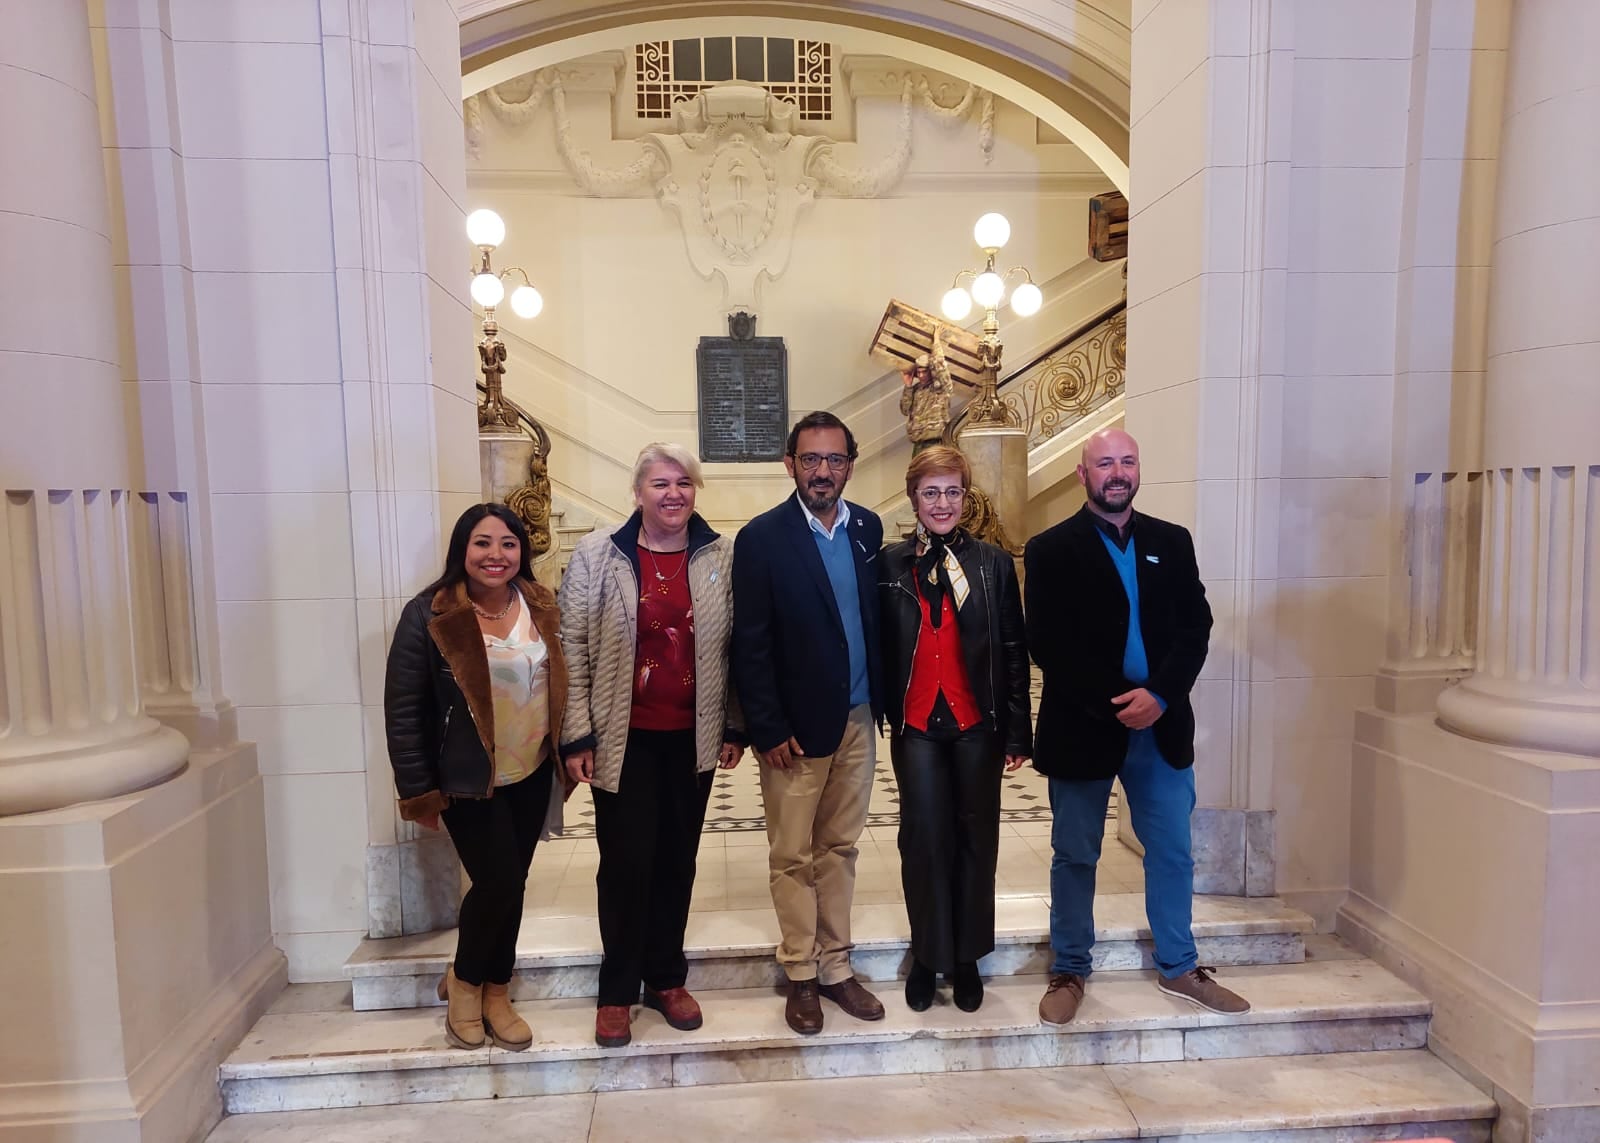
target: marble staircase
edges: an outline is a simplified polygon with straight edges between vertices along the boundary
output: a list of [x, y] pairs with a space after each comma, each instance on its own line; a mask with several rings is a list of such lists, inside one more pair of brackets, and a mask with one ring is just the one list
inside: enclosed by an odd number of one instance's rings
[[[955, 1009], [946, 989], [928, 1013], [906, 1010], [897, 983], [907, 956], [902, 905], [867, 905], [856, 910], [859, 974], [875, 982], [889, 1012], [881, 1023], [856, 1022], [826, 1002], [824, 1032], [802, 1039], [786, 1028], [771, 952], [775, 935], [770, 911], [725, 911], [691, 915], [691, 983], [707, 1015], [700, 1031], [676, 1033], [654, 1012], [637, 1010], [632, 1046], [600, 1050], [591, 1039], [598, 942], [592, 917], [544, 918], [524, 930], [515, 986], [536, 1041], [527, 1053], [447, 1047], [432, 990], [448, 956], [450, 933], [366, 943], [346, 967], [352, 991], [336, 1005], [282, 1004], [262, 1020], [221, 1068], [222, 1095], [230, 1116], [212, 1139], [320, 1139], [330, 1115], [407, 1123], [404, 1139], [424, 1121], [434, 1125], [423, 1138], [467, 1137], [490, 1123], [483, 1100], [511, 1123], [527, 1112], [528, 1139], [1039, 1139], [1289, 1140], [1330, 1143], [1439, 1136], [1460, 1143], [1487, 1143], [1495, 1105], [1427, 1052], [1428, 1000], [1379, 967], [1311, 930], [1311, 919], [1273, 899], [1197, 898], [1195, 927], [1203, 958], [1255, 1005], [1243, 1018], [1205, 1013], [1155, 990], [1141, 896], [1118, 893], [1097, 900], [1100, 966], [1076, 1023], [1060, 1029], [1040, 1025], [1036, 1010], [1047, 966], [1042, 898], [1000, 899], [997, 949], [984, 963], [987, 999], [976, 1014]], [[565, 1135], [554, 1126], [579, 1103], [587, 1110]]]

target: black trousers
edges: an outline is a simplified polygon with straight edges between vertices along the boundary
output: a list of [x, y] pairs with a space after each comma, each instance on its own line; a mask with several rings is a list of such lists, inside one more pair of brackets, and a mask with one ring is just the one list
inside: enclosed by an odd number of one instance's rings
[[913, 955], [924, 967], [950, 974], [957, 964], [975, 962], [994, 948], [995, 894], [1003, 756], [999, 737], [985, 726], [962, 733], [927, 736], [910, 731], [891, 740], [891, 760], [899, 789], [900, 819], [898, 842]]
[[553, 760], [546, 760], [532, 775], [518, 782], [497, 788], [487, 800], [455, 799], [441, 816], [472, 884], [461, 903], [454, 971], [464, 984], [509, 983], [513, 972], [527, 874], [551, 798]]
[[642, 983], [658, 991], [684, 986], [687, 968], [683, 945], [693, 886], [700, 838], [714, 772], [697, 773], [694, 731], [630, 730], [617, 793], [592, 789], [600, 860], [597, 875], [598, 915], [603, 948], [597, 1006], [630, 1006], [639, 1002]]

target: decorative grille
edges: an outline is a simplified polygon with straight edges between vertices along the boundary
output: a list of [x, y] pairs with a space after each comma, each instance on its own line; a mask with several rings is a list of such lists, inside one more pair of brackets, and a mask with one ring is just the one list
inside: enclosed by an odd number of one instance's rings
[[832, 46], [826, 42], [757, 36], [654, 41], [635, 45], [636, 114], [641, 119], [671, 119], [674, 105], [688, 100], [715, 83], [736, 79], [759, 84], [774, 96], [795, 106], [802, 120], [821, 121], [832, 119]]

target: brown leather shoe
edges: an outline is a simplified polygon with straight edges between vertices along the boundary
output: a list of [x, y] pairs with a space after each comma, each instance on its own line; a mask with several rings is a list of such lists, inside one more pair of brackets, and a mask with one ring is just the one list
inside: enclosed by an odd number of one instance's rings
[[703, 1023], [703, 1015], [699, 1005], [685, 987], [680, 986], [658, 992], [646, 986], [643, 991], [643, 1006], [660, 1012], [672, 1028], [682, 1031], [699, 1029]]
[[818, 994], [818, 985], [815, 979], [790, 981], [785, 1013], [786, 1020], [791, 1029], [802, 1035], [811, 1035], [820, 1032], [823, 1026], [823, 1017]]
[[455, 1047], [470, 1050], [481, 1048], [486, 1042], [482, 1004], [483, 986], [466, 984], [456, 977], [451, 963], [436, 992], [448, 1005], [445, 1022], [446, 1039]]
[[509, 985], [486, 982], [483, 989], [482, 1014], [490, 1038], [495, 1045], [510, 1051], [524, 1051], [532, 1045], [532, 1033], [530, 1027], [516, 1012], [511, 1004], [509, 996]]
[[627, 1045], [631, 1040], [631, 1012], [628, 1006], [613, 1006], [599, 1006], [596, 1013], [595, 1040], [600, 1047], [619, 1047]]
[[1042, 1022], [1053, 1025], [1066, 1025], [1075, 1018], [1084, 995], [1085, 977], [1074, 973], [1057, 973], [1050, 976], [1046, 992], [1039, 1003], [1039, 1014]]
[[848, 1014], [857, 1019], [865, 1021], [875, 1021], [885, 1017], [885, 1009], [881, 1002], [852, 976], [834, 984], [819, 985], [819, 993], [835, 1003]]
[[1159, 991], [1186, 1000], [1199, 1007], [1215, 1013], [1234, 1015], [1246, 1013], [1250, 1010], [1250, 1004], [1245, 999], [1214, 981], [1211, 974], [1213, 970], [1203, 966], [1173, 978], [1157, 978]]

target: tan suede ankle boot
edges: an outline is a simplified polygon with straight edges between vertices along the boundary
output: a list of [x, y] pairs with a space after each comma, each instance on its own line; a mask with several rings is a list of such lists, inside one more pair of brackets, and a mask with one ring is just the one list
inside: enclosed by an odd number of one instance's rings
[[523, 1051], [530, 1047], [532, 1042], [531, 1028], [516, 1012], [509, 999], [509, 985], [486, 982], [483, 989], [483, 1019], [488, 1026], [489, 1036], [498, 1047], [513, 1051]]
[[448, 1002], [445, 1024], [446, 1037], [453, 1046], [469, 1050], [480, 1048], [486, 1043], [483, 1021], [482, 986], [469, 985], [456, 978], [451, 964], [438, 988], [438, 997]]

